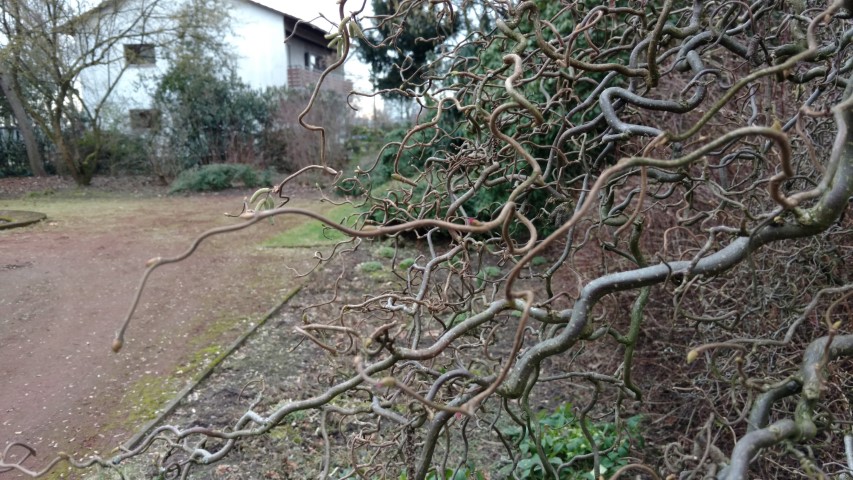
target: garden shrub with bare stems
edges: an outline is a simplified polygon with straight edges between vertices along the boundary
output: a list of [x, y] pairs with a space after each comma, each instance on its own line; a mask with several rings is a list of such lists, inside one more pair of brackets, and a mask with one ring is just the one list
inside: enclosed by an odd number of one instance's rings
[[[393, 49], [396, 29], [406, 29], [408, 16], [428, 6], [440, 22], [465, 14], [481, 16], [483, 28], [440, 39], [446, 48], [402, 81], [407, 87], [392, 91], [419, 104], [418, 122], [401, 141], [385, 146], [395, 155], [337, 182], [363, 194], [353, 200], [364, 212], [345, 224], [268, 199], [287, 196], [291, 178], [315, 168], [336, 175], [322, 151], [315, 164], [258, 193], [235, 224], [206, 232], [180, 257], [152, 259], [145, 273], [188, 257], [201, 241], [280, 215], [303, 215], [347, 234], [350, 240], [318, 262], [333, 264], [365, 240], [415, 234], [422, 250], [395, 284], [354, 303], [341, 302], [337, 290], [331, 303], [309, 308], [297, 331], [311, 348], [343, 365], [317, 395], [293, 401], [258, 401], [226, 428], [159, 426], [131, 449], [110, 458], [64, 459], [78, 466], [112, 466], [156, 448], [163, 475], [184, 478], [196, 465], [219, 462], [249, 437], [267, 433], [294, 412], [312, 411], [325, 446], [319, 477], [441, 478], [454, 472], [489, 472], [499, 447], [510, 465], [503, 475], [522, 475], [518, 447], [522, 437], [540, 459], [544, 478], [568, 478], [578, 463], [591, 461], [590, 477], [705, 478], [835, 478], [853, 468], [843, 449], [853, 421], [853, 350], [850, 199], [853, 189], [852, 1], [614, 1], [608, 2], [399, 0], [394, 14], [370, 20], [360, 12], [364, 2], [341, 1], [339, 26], [329, 38], [343, 56], [324, 73], [335, 71], [352, 52], [353, 38], [371, 38]], [[532, 421], [544, 395], [575, 404], [574, 415], [592, 453], [558, 460], [545, 457], [544, 432]], [[617, 471], [603, 471], [601, 460], [611, 453], [587, 428], [605, 422], [629, 439], [627, 420], [642, 417], [645, 446], [633, 445], [629, 461]], [[317, 89], [298, 121], [324, 145], [336, 133], [303, 121], [317, 97]], [[381, 190], [370, 188], [372, 171], [390, 168], [392, 181]], [[505, 436], [507, 423], [526, 429], [527, 435]], [[37, 475], [23, 461], [0, 466]], [[379, 24], [390, 34], [380, 39], [364, 32]], [[345, 445], [347, 466], [329, 451]], [[122, 347], [126, 321], [113, 346]]]
[[[293, 172], [313, 164], [323, 153], [315, 135], [301, 126], [296, 119], [313, 95], [311, 90], [301, 88], [284, 90], [277, 96], [273, 116], [273, 126], [269, 129], [281, 145], [281, 156], [269, 158], [270, 164], [282, 171]], [[333, 91], [322, 91], [314, 97], [312, 107], [306, 118], [308, 122], [324, 126], [330, 133], [325, 146], [326, 165], [337, 170], [343, 168], [348, 160], [347, 141], [350, 137], [355, 113], [344, 105], [346, 100], [344, 95]]]

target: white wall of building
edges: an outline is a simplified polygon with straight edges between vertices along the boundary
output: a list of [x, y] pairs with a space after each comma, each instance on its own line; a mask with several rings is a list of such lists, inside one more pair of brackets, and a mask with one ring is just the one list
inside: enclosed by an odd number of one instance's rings
[[287, 52], [284, 42], [284, 22], [281, 14], [255, 4], [239, 0], [231, 0], [232, 33], [228, 38], [236, 57], [237, 73], [245, 83], [256, 89], [287, 86]]
[[[154, 33], [146, 36], [145, 32], [159, 32], [163, 27], [156, 19], [138, 27], [132, 38], [118, 41], [113, 49], [103, 52], [105, 61], [101, 64], [88, 68], [80, 73], [78, 84], [85, 104], [90, 108], [94, 108], [106, 99], [108, 103], [107, 112], [119, 115], [131, 109], [149, 108], [151, 101], [151, 91], [157, 80], [168, 67], [168, 62], [164, 59], [163, 50], [159, 45], [165, 42], [161, 35]], [[121, 8], [125, 13], [120, 12], [114, 16], [109, 17], [111, 21], [109, 25], [102, 25], [101, 37], [116, 35], [125, 30], [138, 14], [134, 1], [128, 1]], [[124, 46], [130, 44], [155, 44], [155, 63], [148, 65], [127, 65]], [[162, 1], [154, 16], [160, 18], [167, 17], [169, 10], [175, 6], [174, 2]]]
[[[170, 67], [163, 44], [169, 45], [168, 39], [161, 36], [152, 35], [147, 37], [136, 37], [119, 43], [107, 53], [105, 64], [88, 68], [80, 74], [78, 87], [87, 106], [92, 109], [106, 97], [109, 101], [104, 113], [124, 124], [129, 110], [151, 108], [153, 92], [159, 79]], [[231, 32], [225, 36], [235, 61], [237, 75], [252, 88], [285, 87], [287, 82], [287, 49], [284, 43], [284, 23], [282, 14], [245, 0], [230, 0]], [[128, 65], [125, 58], [125, 44], [135, 44], [150, 43], [155, 45], [155, 63], [144, 65]], [[175, 8], [179, 1], [162, 0], [163, 9]], [[123, 22], [120, 15], [116, 20], [114, 30], [126, 25], [129, 20]], [[146, 27], [150, 31], [157, 31], [159, 26], [151, 24]], [[124, 8], [130, 9], [136, 0], [130, 0]], [[127, 12], [126, 19], [132, 18], [133, 13]], [[164, 9], [161, 18], [168, 18]]]

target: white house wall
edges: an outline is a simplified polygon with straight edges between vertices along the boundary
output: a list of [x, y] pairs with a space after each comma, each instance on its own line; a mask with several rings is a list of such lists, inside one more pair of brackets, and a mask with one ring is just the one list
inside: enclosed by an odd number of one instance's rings
[[[150, 40], [138, 38], [120, 42], [106, 55], [109, 60], [106, 64], [92, 67], [83, 71], [79, 77], [78, 86], [86, 106], [92, 108], [108, 95], [109, 101], [108, 114], [121, 122], [126, 122], [128, 110], [151, 108], [152, 100], [151, 96], [159, 79], [169, 67], [162, 44], [167, 43], [166, 39], [150, 36]], [[255, 4], [239, 0], [229, 0], [232, 32], [225, 37], [236, 62], [236, 72], [243, 81], [255, 89], [264, 89], [268, 87], [285, 87], [287, 82], [287, 49], [284, 43], [284, 24], [283, 15]], [[156, 45], [156, 63], [149, 65], [125, 65], [124, 44], [152, 43]], [[136, 13], [128, 12], [117, 18], [115, 23], [118, 29], [123, 24], [127, 26]], [[180, 3], [172, 0], [159, 0], [164, 8], [176, 8]], [[129, 0], [123, 8], [130, 9], [135, 2], [152, 0]], [[157, 25], [149, 25], [147, 29], [154, 31]]]
[[228, 38], [236, 57], [237, 73], [244, 82], [257, 89], [286, 86], [288, 61], [284, 40], [284, 24], [282, 15], [257, 5], [236, 0], [232, 0], [232, 33]]
[[[82, 70], [79, 79], [79, 86], [83, 100], [89, 108], [93, 108], [106, 97], [118, 116], [131, 109], [150, 108], [151, 92], [157, 80], [168, 69], [168, 64], [163, 57], [163, 51], [159, 46], [155, 48], [156, 64], [150, 65], [127, 66], [125, 62], [124, 45], [149, 43], [159, 45], [165, 40], [159, 35], [146, 36], [143, 34], [126, 40], [121, 40], [111, 49], [105, 53], [105, 63]], [[138, 10], [133, 7], [134, 1], [129, 1], [122, 7], [125, 13], [118, 13], [107, 30], [107, 34], [115, 35], [127, 28], [138, 14]], [[162, 18], [170, 8], [176, 5], [170, 0], [161, 0], [157, 16]], [[142, 31], [156, 32], [164, 26], [153, 19]], [[143, 33], [137, 30], [136, 36]]]

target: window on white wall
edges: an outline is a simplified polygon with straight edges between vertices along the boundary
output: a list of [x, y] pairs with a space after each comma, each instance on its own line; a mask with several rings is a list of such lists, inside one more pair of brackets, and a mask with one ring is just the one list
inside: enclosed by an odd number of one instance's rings
[[134, 130], [147, 130], [155, 128], [159, 126], [160, 116], [160, 111], [156, 109], [131, 109], [129, 112], [130, 127]]
[[129, 65], [143, 66], [141, 65], [154, 65], [156, 62], [155, 46], [152, 44], [126, 44], [124, 47], [124, 52], [126, 63]]

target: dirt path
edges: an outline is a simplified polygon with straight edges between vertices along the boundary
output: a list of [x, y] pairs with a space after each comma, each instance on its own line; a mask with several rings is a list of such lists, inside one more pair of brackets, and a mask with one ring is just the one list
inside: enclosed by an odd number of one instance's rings
[[[304, 271], [308, 265], [290, 250], [258, 248], [258, 242], [302, 220], [288, 218], [204, 243], [193, 257], [181, 264], [164, 267], [153, 274], [121, 354], [113, 354], [109, 348], [115, 330], [126, 312], [147, 258], [180, 254], [202, 230], [235, 222], [221, 213], [238, 211], [245, 192], [189, 197], [157, 196], [157, 189], [133, 196], [101, 191], [65, 192], [19, 200], [0, 200], [0, 209], [35, 210], [48, 214], [48, 220], [26, 228], [0, 231], [0, 447], [12, 441], [25, 442], [39, 450], [40, 465], [61, 450], [73, 453], [114, 448], [183, 386], [218, 348], [232, 341], [300, 281], [284, 264]], [[293, 201], [295, 205], [321, 210], [319, 202]], [[9, 474], [0, 474], [0, 478], [17, 478]]]

